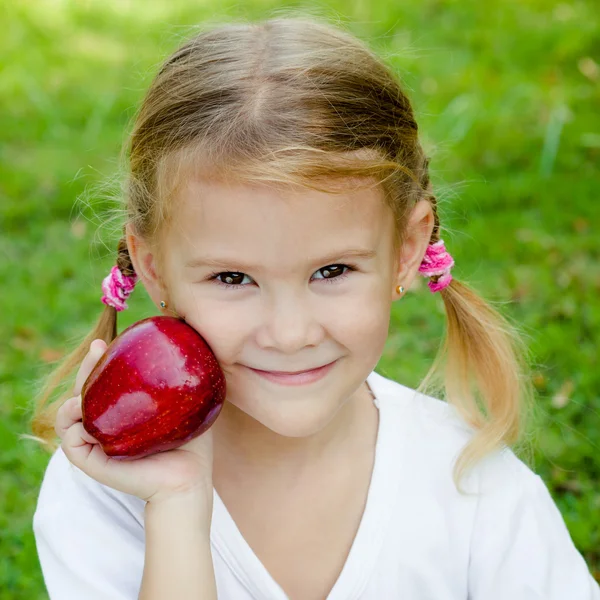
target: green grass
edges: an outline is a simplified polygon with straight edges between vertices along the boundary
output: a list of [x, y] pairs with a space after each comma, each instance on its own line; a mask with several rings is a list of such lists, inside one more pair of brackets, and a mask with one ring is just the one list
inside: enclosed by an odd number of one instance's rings
[[[540, 412], [535, 432], [535, 468], [549, 485], [577, 546], [600, 580], [600, 375], [596, 366], [600, 321], [600, 255], [597, 238], [600, 141], [597, 112], [600, 105], [599, 28], [593, 2], [555, 2], [548, 0], [505, 2], [415, 0], [395, 3], [376, 1], [322, 3], [325, 14], [337, 14], [396, 66], [414, 103], [426, 148], [433, 156], [431, 167], [435, 184], [443, 191], [440, 208], [446, 244], [457, 261], [455, 277], [467, 281], [522, 325], [533, 351]], [[104, 223], [108, 199], [98, 196], [76, 204], [82, 192], [114, 173], [124, 130], [158, 64], [195, 22], [229, 15], [254, 18], [291, 3], [258, 1], [234, 5], [220, 3], [113, 1], [3, 3], [1, 10], [5, 26], [0, 45], [4, 68], [0, 76], [0, 254], [0, 335], [5, 342], [0, 348], [0, 600], [46, 598], [30, 524], [48, 455], [32, 443], [16, 438], [28, 425], [28, 406], [38, 381], [56, 359], [85, 334], [101, 309], [100, 282], [115, 261], [115, 224]], [[438, 346], [444, 323], [441, 300], [422, 287], [393, 308], [391, 335], [378, 370], [415, 388], [426, 372]], [[138, 290], [119, 324], [122, 328], [154, 311], [148, 297]]]

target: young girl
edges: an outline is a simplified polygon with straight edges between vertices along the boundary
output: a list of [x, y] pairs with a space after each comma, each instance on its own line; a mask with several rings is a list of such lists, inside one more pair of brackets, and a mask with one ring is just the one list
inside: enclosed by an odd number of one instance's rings
[[[455, 263], [441, 236], [436, 202], [411, 105], [390, 68], [352, 35], [315, 18], [279, 17], [258, 23], [212, 26], [183, 45], [163, 65], [144, 99], [130, 139], [124, 236], [119, 242], [116, 264], [103, 283], [105, 309], [94, 329], [52, 376], [41, 396], [33, 423], [34, 433], [51, 447], [57, 433], [61, 440], [47, 467], [33, 522], [41, 568], [52, 600], [211, 600], [392, 600], [598, 600], [600, 593], [543, 481], [508, 448], [518, 439], [531, 390], [519, 337], [504, 319], [450, 272]], [[183, 319], [207, 340], [226, 375], [227, 399], [212, 429], [178, 449], [127, 462], [109, 459], [81, 424], [81, 388], [93, 366], [117, 334], [116, 319], [138, 278], [160, 311]], [[447, 316], [446, 342], [424, 383], [415, 391], [374, 371], [386, 343], [392, 302], [401, 302], [418, 274], [429, 278], [429, 291], [441, 295]], [[53, 390], [79, 366], [71, 398], [47, 404]], [[435, 372], [443, 374], [444, 401], [423, 393]]]

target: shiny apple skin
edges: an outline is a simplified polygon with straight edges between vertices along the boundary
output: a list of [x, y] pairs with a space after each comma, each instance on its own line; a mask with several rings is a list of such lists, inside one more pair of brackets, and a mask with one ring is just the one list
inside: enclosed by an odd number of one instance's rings
[[211, 349], [199, 333], [181, 319], [165, 316], [153, 316], [134, 323], [113, 340], [90, 374], [82, 389], [82, 420], [84, 429], [99, 441], [106, 455], [114, 459], [129, 460], [176, 448], [205, 432], [215, 421], [222, 408], [226, 393], [225, 377]]

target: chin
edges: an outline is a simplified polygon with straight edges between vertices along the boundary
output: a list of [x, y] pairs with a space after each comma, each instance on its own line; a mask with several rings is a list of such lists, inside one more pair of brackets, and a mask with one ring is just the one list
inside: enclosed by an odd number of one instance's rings
[[307, 391], [303, 394], [298, 393], [298, 387], [292, 397], [282, 397], [287, 393], [284, 388], [280, 395], [272, 391], [269, 395], [257, 390], [256, 395], [249, 396], [247, 392], [243, 395], [238, 395], [236, 389], [231, 389], [228, 393], [227, 401], [234, 405], [237, 409], [275, 433], [284, 437], [295, 438], [309, 437], [321, 431], [336, 415], [345, 402], [333, 390], [313, 391]]
[[270, 415], [265, 419], [256, 419], [265, 427], [274, 433], [287, 438], [308, 438], [318, 433], [325, 428], [334, 416], [335, 412], [324, 418], [304, 418], [303, 420], [283, 418], [276, 420]]

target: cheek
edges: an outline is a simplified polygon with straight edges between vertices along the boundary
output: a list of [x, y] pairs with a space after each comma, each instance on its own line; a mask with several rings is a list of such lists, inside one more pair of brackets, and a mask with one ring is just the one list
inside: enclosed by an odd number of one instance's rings
[[337, 329], [347, 331], [350, 335], [360, 337], [364, 336], [369, 337], [376, 335], [387, 335], [390, 317], [391, 305], [391, 299], [383, 294], [379, 286], [373, 285], [362, 290], [356, 294], [337, 298], [333, 307], [328, 307], [327, 314], [331, 315], [331, 323], [335, 323]]
[[219, 360], [227, 361], [238, 349], [242, 344], [246, 334], [238, 320], [228, 315], [227, 311], [223, 310], [207, 310], [190, 314], [186, 318], [187, 322], [195, 328], [205, 339]]
[[373, 360], [377, 361], [383, 352], [388, 335], [389, 329], [389, 312], [377, 310], [373, 307], [370, 309], [365, 308], [349, 327], [350, 337], [347, 342], [352, 351], [355, 356], [359, 356], [369, 361]]
[[340, 331], [346, 331], [344, 342], [351, 350], [354, 355], [370, 362], [377, 362], [382, 354], [388, 337], [391, 312], [391, 299], [382, 294], [376, 289], [371, 289], [361, 297], [360, 302], [346, 305], [343, 303], [336, 308], [336, 320], [340, 325]]
[[202, 335], [220, 361], [227, 363], [229, 357], [235, 352], [247, 333], [244, 329], [244, 324], [250, 325], [247, 319], [240, 318], [240, 310], [227, 302], [213, 298], [208, 298], [200, 295], [194, 286], [184, 286], [184, 290], [180, 295], [180, 299], [176, 305], [178, 310], [185, 318], [187, 323]]

